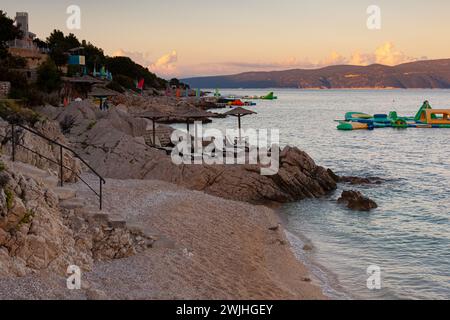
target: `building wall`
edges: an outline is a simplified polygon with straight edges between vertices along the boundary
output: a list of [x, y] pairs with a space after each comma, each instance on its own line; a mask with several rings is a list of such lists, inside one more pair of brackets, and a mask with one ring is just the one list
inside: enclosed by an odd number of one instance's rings
[[12, 55], [21, 57], [26, 59], [27, 61], [27, 68], [33, 69], [39, 67], [47, 58], [47, 54], [43, 53], [42, 53], [37, 49], [32, 50], [20, 48], [9, 48], [9, 53]]
[[11, 86], [10, 82], [0, 82], [0, 98], [6, 98], [8, 95], [10, 91]]

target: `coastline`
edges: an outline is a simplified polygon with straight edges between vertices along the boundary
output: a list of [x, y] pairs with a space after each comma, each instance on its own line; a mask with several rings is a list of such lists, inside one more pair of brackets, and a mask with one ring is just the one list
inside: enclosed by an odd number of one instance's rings
[[[64, 276], [54, 273], [44, 272], [19, 278], [0, 278], [0, 291], [3, 299], [37, 299], [116, 300], [120, 299], [163, 300], [328, 300], [317, 283], [313, 281], [310, 270], [295, 256], [279, 217], [275, 211], [269, 208], [220, 198], [196, 191], [191, 191], [169, 183], [155, 180], [107, 180], [109, 187], [105, 195], [108, 204], [106, 210], [111, 214], [120, 214], [129, 225], [137, 224], [157, 240], [152, 248], [127, 258], [95, 262], [92, 270], [82, 270], [82, 290], [67, 290]], [[84, 184], [77, 183], [78, 193], [87, 197], [91, 196]], [[93, 177], [86, 176], [87, 181]]]
[[[93, 286], [114, 298], [163, 299], [188, 298], [201, 300], [206, 299], [262, 299], [317, 300], [328, 299], [317, 285], [310, 281], [310, 272], [295, 256], [285, 234], [285, 230], [276, 212], [264, 206], [259, 206], [223, 199], [156, 180], [115, 180], [109, 179], [110, 188], [106, 196], [109, 211], [120, 212], [127, 222], [136, 223], [147, 226], [157, 239], [155, 248], [144, 254], [121, 260], [97, 264], [88, 277]], [[146, 292], [131, 288], [133, 282], [127, 279], [130, 273], [142, 280], [141, 287], [165, 287], [160, 291]], [[102, 280], [105, 273], [116, 279], [127, 289], [112, 285]], [[131, 186], [134, 190], [133, 199], [126, 192]], [[132, 209], [123, 207], [133, 202]], [[275, 232], [269, 229], [279, 226]], [[178, 283], [183, 283], [182, 289]]]
[[295, 257], [308, 271], [314, 284], [320, 287], [324, 296], [328, 299], [335, 300], [333, 299], [347, 300], [352, 298], [351, 294], [341, 287], [335, 274], [319, 263], [314, 259], [314, 255], [316, 248], [313, 242], [303, 234], [294, 233], [288, 228], [289, 218], [283, 210], [283, 204], [273, 210], [279, 220], [284, 233], [291, 249], [292, 253]]

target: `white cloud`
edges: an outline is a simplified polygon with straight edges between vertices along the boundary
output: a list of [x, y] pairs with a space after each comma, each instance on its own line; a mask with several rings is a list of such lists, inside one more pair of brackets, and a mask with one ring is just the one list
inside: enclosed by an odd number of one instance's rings
[[387, 42], [377, 47], [372, 53], [364, 53], [359, 50], [355, 51], [349, 56], [345, 56], [333, 50], [327, 57], [321, 60], [299, 59], [295, 57], [290, 57], [280, 61], [260, 61], [256, 60], [251, 62], [239, 62], [233, 61], [212, 63], [196, 64], [178, 64], [178, 54], [175, 50], [156, 59], [152, 59], [151, 53], [131, 52], [127, 52], [123, 50], [116, 51], [113, 55], [122, 56], [128, 56], [138, 63], [149, 68], [153, 72], [162, 77], [168, 78], [175, 77], [181, 77], [232, 74], [253, 71], [271, 71], [293, 69], [309, 69], [325, 67], [332, 65], [349, 64], [353, 65], [364, 66], [376, 63], [388, 65], [395, 65], [403, 63], [426, 59], [426, 57], [415, 58], [407, 55], [400, 50], [398, 50], [392, 42]]
[[176, 63], [178, 62], [178, 56], [177, 51], [174, 50], [170, 53], [166, 54], [162, 56], [153, 63], [149, 65], [149, 69], [153, 72], [160, 74], [163, 76], [175, 76], [177, 72], [177, 67]]
[[150, 65], [152, 62], [151, 54], [148, 52], [134, 52], [126, 51], [122, 49], [119, 49], [113, 53], [113, 56], [128, 57], [130, 58], [137, 63], [141, 65], [146, 66]]
[[164, 77], [171, 77], [176, 75], [177, 71], [176, 64], [178, 60], [178, 54], [175, 50], [156, 59], [152, 57], [151, 53], [147, 52], [133, 52], [120, 49], [113, 53], [113, 56], [117, 56], [128, 57], [137, 63], [147, 68], [158, 75]]

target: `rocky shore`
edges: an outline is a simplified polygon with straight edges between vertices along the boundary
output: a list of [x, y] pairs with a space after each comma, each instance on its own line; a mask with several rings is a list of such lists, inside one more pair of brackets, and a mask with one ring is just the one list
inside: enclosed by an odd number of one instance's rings
[[[294, 147], [286, 147], [280, 154], [280, 171], [274, 176], [261, 176], [258, 166], [236, 165], [174, 165], [166, 153], [149, 145], [148, 138], [151, 122], [135, 116], [146, 110], [156, 110], [167, 113], [169, 119], [175, 109], [193, 108], [189, 101], [179, 102], [163, 97], [145, 97], [120, 95], [111, 110], [101, 112], [91, 101], [74, 102], [66, 108], [46, 106], [37, 109], [46, 119], [36, 124], [39, 131], [73, 148], [106, 178], [105, 193], [105, 210], [101, 213], [84, 209], [87, 203], [95, 203], [95, 196], [74, 176], [68, 173], [63, 177], [76, 194], [76, 199], [65, 201], [54, 183], [58, 169], [23, 150], [17, 154], [18, 160], [44, 172], [44, 178], [34, 179], [28, 169], [22, 172], [3, 157], [5, 179], [0, 198], [0, 294], [7, 299], [21, 298], [32, 299], [323, 299], [320, 289], [310, 282], [307, 270], [295, 258], [275, 213], [261, 204], [281, 203], [322, 196], [336, 189], [337, 177], [330, 171], [317, 165], [307, 154]], [[83, 288], [79, 291], [69, 291], [65, 286], [65, 274], [68, 264], [76, 264], [83, 269]], [[59, 153], [23, 131], [18, 138], [42, 152], [49, 158], [57, 159]], [[64, 156], [64, 163], [80, 173], [87, 170], [67, 152]], [[172, 131], [169, 127], [159, 126], [160, 141]], [[2, 146], [4, 154], [9, 154], [10, 143], [3, 139]], [[3, 121], [0, 132], [7, 136], [8, 127]], [[93, 179], [84, 173], [83, 180]]]

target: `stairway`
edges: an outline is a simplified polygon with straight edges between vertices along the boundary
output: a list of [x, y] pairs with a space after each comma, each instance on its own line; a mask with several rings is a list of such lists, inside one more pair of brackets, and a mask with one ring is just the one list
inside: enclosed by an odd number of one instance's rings
[[8, 168], [23, 175], [25, 177], [31, 178], [37, 182], [41, 183], [56, 194], [59, 200], [59, 206], [64, 209], [73, 210], [76, 215], [82, 217], [88, 221], [92, 221], [107, 225], [112, 228], [126, 228], [126, 222], [121, 216], [110, 214], [104, 211], [100, 211], [99, 208], [87, 203], [85, 199], [78, 197], [76, 189], [67, 184], [63, 187], [59, 186], [59, 179], [48, 172], [31, 165], [17, 161], [13, 162], [6, 156], [1, 156], [1, 161], [3, 161]]

